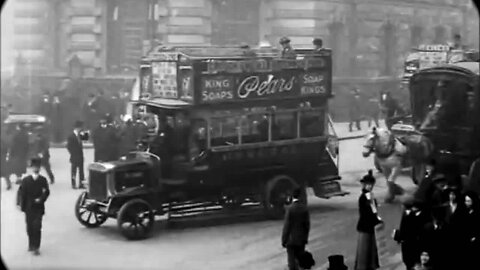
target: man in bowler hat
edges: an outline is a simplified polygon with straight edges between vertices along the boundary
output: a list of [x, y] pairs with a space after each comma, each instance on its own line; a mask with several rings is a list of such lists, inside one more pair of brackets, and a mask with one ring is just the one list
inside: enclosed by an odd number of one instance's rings
[[299, 187], [293, 191], [293, 202], [286, 212], [282, 236], [282, 246], [287, 249], [288, 263], [289, 270], [299, 270], [297, 262], [298, 258], [302, 255], [305, 250], [306, 243], [307, 245], [310, 228], [310, 218], [308, 210], [305, 203], [300, 200], [301, 195], [303, 191]]
[[46, 178], [39, 174], [42, 160], [39, 158], [33, 158], [31, 161], [31, 167], [32, 173], [23, 179], [17, 195], [17, 202], [21, 210], [25, 213], [26, 217], [27, 232], [29, 241], [29, 246], [28, 251], [32, 251], [34, 255], [40, 255], [39, 251], [41, 239], [42, 218], [45, 212], [45, 208], [44, 204], [50, 194], [48, 182]]
[[70, 154], [71, 170], [71, 181], [72, 189], [76, 189], [76, 176], [78, 170], [79, 172], [79, 188], [84, 188], [83, 183], [85, 179], [84, 172], [84, 166], [83, 168], [84, 160], [82, 137], [81, 130], [82, 132], [83, 122], [81, 121], [76, 121], [74, 128], [72, 132], [69, 136], [67, 142], [67, 149]]

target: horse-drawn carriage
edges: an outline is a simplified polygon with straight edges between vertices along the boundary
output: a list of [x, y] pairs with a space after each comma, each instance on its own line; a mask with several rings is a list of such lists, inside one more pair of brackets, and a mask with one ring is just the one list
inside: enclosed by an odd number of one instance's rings
[[99, 227], [108, 217], [117, 219], [119, 230], [129, 239], [145, 238], [152, 227], [155, 215], [172, 214], [191, 214], [199, 209], [238, 208], [247, 204], [256, 204], [262, 206], [267, 217], [282, 218], [285, 205], [293, 188], [312, 187], [316, 196], [324, 198], [348, 194], [340, 190], [337, 162], [338, 150], [333, 147], [335, 138], [330, 132], [334, 131], [328, 116], [328, 101], [331, 96], [331, 51], [327, 50], [313, 58], [311, 51], [298, 51], [298, 58], [293, 60], [279, 59], [275, 55], [245, 56], [240, 48], [189, 47], [158, 50], [142, 60], [137, 95], [145, 97], [133, 102], [136, 113], [150, 116], [150, 152], [139, 152], [118, 161], [93, 164], [89, 166], [88, 190], [79, 197], [76, 206], [76, 215], [80, 223], [87, 227]]
[[425, 69], [413, 75], [410, 80], [410, 88], [412, 115], [407, 121], [398, 123], [392, 127], [393, 133], [400, 137], [407, 137], [413, 134], [420, 134], [426, 137], [433, 144], [433, 150], [430, 157], [436, 160], [439, 173], [452, 173], [444, 170], [452, 170], [453, 166], [461, 174], [467, 176], [468, 182], [463, 183], [464, 187], [480, 191], [480, 165], [480, 103], [479, 80], [479, 62], [459, 62]]
[[[396, 177], [403, 168], [412, 166], [412, 178], [415, 183], [420, 183], [425, 176], [427, 162], [432, 159], [436, 161], [436, 171], [443, 174], [465, 176], [461, 182], [457, 176], [457, 185], [462, 185], [464, 189], [473, 189], [480, 193], [480, 102], [479, 79], [479, 62], [460, 62], [423, 69], [413, 75], [410, 80], [411, 116], [393, 126], [391, 132], [387, 130], [374, 130], [369, 136], [365, 145], [364, 156], [368, 156], [371, 152], [376, 152], [375, 161], [387, 176], [389, 187], [393, 186]], [[390, 189], [390, 199], [396, 194]]]

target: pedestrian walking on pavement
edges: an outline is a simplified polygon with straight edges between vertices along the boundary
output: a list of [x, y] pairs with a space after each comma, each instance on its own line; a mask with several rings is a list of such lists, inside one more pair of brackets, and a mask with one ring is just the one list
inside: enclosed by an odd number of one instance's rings
[[298, 264], [298, 259], [302, 256], [305, 251], [305, 247], [308, 242], [310, 227], [310, 218], [306, 203], [301, 201], [302, 189], [298, 188], [293, 191], [293, 201], [290, 207], [287, 209], [285, 217], [282, 235], [282, 246], [287, 249], [288, 265], [289, 270], [295, 270], [299, 269]]
[[395, 234], [394, 240], [401, 244], [402, 255], [402, 259], [407, 269], [411, 269], [419, 262], [420, 252], [419, 246], [420, 242], [420, 237], [424, 227], [428, 221], [427, 217], [422, 210], [422, 206], [420, 201], [416, 201], [412, 198], [404, 202], [404, 207], [405, 209], [401, 219], [399, 230]]
[[49, 196], [50, 193], [48, 183], [46, 178], [39, 174], [41, 165], [41, 159], [37, 158], [33, 158], [31, 161], [31, 166], [32, 174], [27, 176], [23, 179], [20, 187], [18, 191], [18, 195], [17, 202], [21, 210], [25, 213], [27, 232], [29, 244], [28, 251], [32, 251], [34, 255], [40, 255], [39, 250], [41, 242], [42, 219], [45, 212], [45, 202]]
[[465, 263], [465, 252], [464, 248], [466, 236], [465, 226], [466, 216], [466, 210], [461, 197], [459, 189], [455, 187], [449, 187], [447, 191], [448, 197], [448, 202], [444, 209], [446, 210], [445, 217], [446, 240], [451, 248], [448, 261], [449, 269], [466, 269], [463, 264]]
[[41, 165], [46, 171], [50, 181], [50, 184], [54, 184], [55, 180], [54, 175], [51, 168], [50, 161], [50, 151], [49, 153], [50, 143], [48, 138], [46, 135], [43, 127], [40, 127], [36, 129], [36, 136], [35, 140], [33, 144], [33, 149], [34, 157], [38, 157], [41, 161]]
[[480, 261], [478, 257], [478, 252], [480, 249], [480, 200], [479, 195], [472, 191], [467, 191], [464, 195], [464, 201], [466, 209], [465, 226], [465, 233], [466, 237], [465, 242], [466, 242], [465, 247], [465, 255], [466, 261], [465, 265], [472, 267], [472, 269], [480, 269]]
[[376, 180], [373, 176], [372, 170], [369, 170], [368, 174], [363, 177], [360, 182], [362, 183], [362, 192], [358, 200], [359, 212], [359, 219], [357, 225], [358, 238], [355, 265], [354, 270], [373, 270], [379, 268], [379, 257], [376, 243], [375, 226], [384, 224], [378, 213], [377, 207], [378, 207], [377, 201], [373, 194], [373, 190]]
[[83, 150], [82, 133], [83, 121], [77, 121], [74, 126], [73, 132], [69, 135], [67, 142], [67, 149], [70, 155], [71, 169], [71, 184], [73, 189], [77, 189], [76, 180], [77, 170], [79, 173], [79, 188], [84, 188], [83, 184], [85, 180], [84, 171], [84, 157]]
[[350, 92], [348, 108], [349, 112], [349, 131], [352, 132], [353, 130], [353, 124], [355, 123], [357, 130], [361, 130], [361, 126], [360, 122], [361, 118], [361, 99], [359, 89], [355, 88], [353, 88]]
[[380, 110], [381, 108], [380, 103], [380, 99], [375, 96], [373, 96], [369, 98], [368, 103], [367, 114], [368, 112], [368, 126], [370, 129], [372, 122], [373, 122], [376, 127], [380, 127], [379, 122]]
[[19, 124], [11, 142], [10, 146], [9, 155], [9, 166], [12, 171], [12, 173], [16, 175], [16, 184], [20, 183], [22, 176], [26, 173], [27, 167], [30, 144], [29, 140], [29, 136], [26, 128], [23, 124]]
[[433, 269], [444, 270], [450, 270], [445, 262], [449, 260], [448, 252], [449, 248], [450, 248], [446, 238], [446, 232], [444, 222], [445, 211], [443, 206], [437, 206], [432, 208], [431, 213], [431, 220], [425, 225], [421, 235], [420, 242], [420, 247], [424, 250], [428, 250], [431, 262]]

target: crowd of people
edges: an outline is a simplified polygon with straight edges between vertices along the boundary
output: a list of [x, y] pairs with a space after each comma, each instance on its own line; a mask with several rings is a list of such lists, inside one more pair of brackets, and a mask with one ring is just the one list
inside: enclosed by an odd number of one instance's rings
[[125, 114], [126, 106], [128, 95], [122, 91], [117, 92], [111, 95], [106, 95], [104, 90], [99, 88], [95, 91], [91, 92], [86, 99], [80, 97], [78, 93], [69, 93], [75, 91], [64, 90], [66, 91], [45, 91], [35, 110], [35, 113], [46, 116], [49, 121], [52, 142], [59, 143], [64, 142], [70, 129], [78, 119], [82, 119], [86, 129], [93, 130], [97, 124], [106, 114], [110, 114], [114, 120], [119, 121], [121, 115]]
[[[352, 88], [349, 93], [348, 108], [349, 122], [348, 127], [350, 132], [353, 132], [353, 129], [361, 130], [361, 121], [366, 119], [369, 127], [373, 125], [379, 128], [379, 119], [384, 118], [387, 129], [390, 129], [397, 120], [405, 116], [405, 111], [399, 101], [388, 91], [383, 90], [378, 93], [378, 95], [371, 95], [366, 98], [362, 97], [363, 93], [357, 88]], [[364, 102], [365, 98], [368, 102]]]
[[[394, 236], [402, 246], [403, 261], [408, 269], [480, 269], [480, 263], [475, 256], [480, 250], [480, 214], [479, 193], [463, 188], [460, 175], [453, 165], [449, 174], [442, 174], [437, 172], [435, 163], [433, 160], [430, 165], [432, 169], [420, 185], [414, 197], [404, 203], [404, 211], [398, 231]], [[422, 257], [424, 262], [426, 257], [430, 258], [423, 268], [415, 268]]]
[[[480, 269], [480, 262], [476, 257], [480, 248], [480, 197], [476, 192], [464, 189], [461, 185], [460, 176], [457, 171], [452, 169], [451, 173], [447, 174], [439, 173], [433, 160], [429, 165], [428, 173], [413, 196], [406, 198], [403, 203], [404, 209], [398, 229], [394, 230], [392, 235], [393, 239], [401, 245], [402, 258], [407, 270], [440, 270], [463, 269]], [[359, 235], [355, 265], [355, 270], [368, 269], [376, 269], [380, 268], [375, 233], [377, 229], [383, 227], [383, 222], [377, 210], [378, 205], [372, 191], [376, 181], [371, 170], [368, 175], [362, 177], [362, 193], [359, 199], [359, 218], [357, 229]]]

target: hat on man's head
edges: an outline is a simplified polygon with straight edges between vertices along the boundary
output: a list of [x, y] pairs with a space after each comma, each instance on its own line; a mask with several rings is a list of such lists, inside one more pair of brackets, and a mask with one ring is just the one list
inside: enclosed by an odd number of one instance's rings
[[320, 38], [314, 38], [313, 41], [313, 45], [318, 46], [323, 46], [323, 40]]
[[279, 40], [279, 44], [285, 44], [290, 43], [291, 40], [287, 37], [283, 37]]
[[344, 257], [341, 255], [332, 255], [328, 257], [329, 265], [328, 270], [345, 270], [349, 268], [344, 264]]
[[364, 176], [360, 181], [361, 183], [370, 184], [375, 184], [376, 180], [374, 176], [373, 175], [373, 170], [369, 170], [367, 174], [367, 175]]
[[33, 167], [41, 167], [41, 159], [37, 157], [33, 157], [35, 158], [31, 158], [30, 161], [30, 166]]
[[74, 128], [82, 128], [83, 126], [83, 121], [79, 120], [77, 120], [74, 125]]

